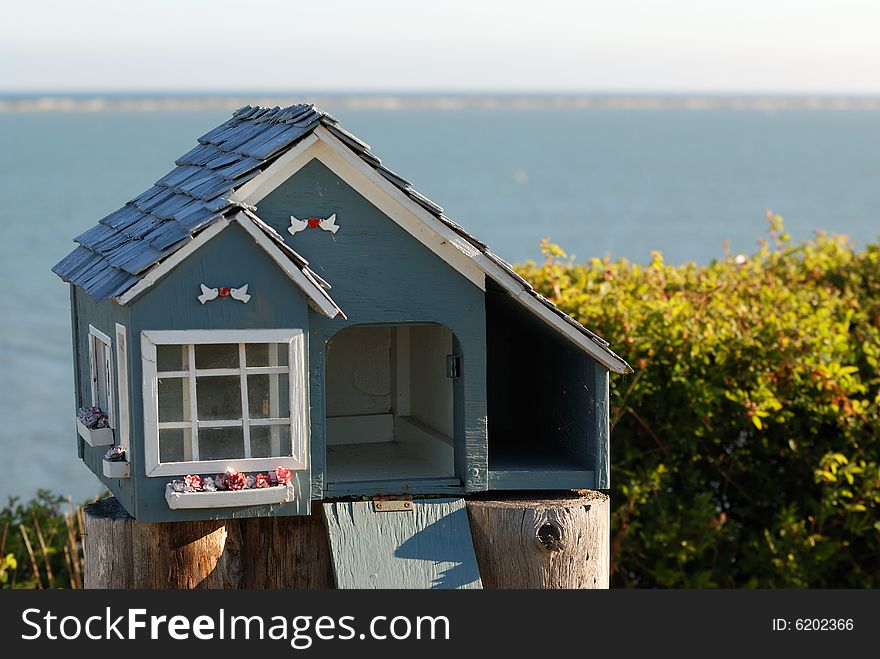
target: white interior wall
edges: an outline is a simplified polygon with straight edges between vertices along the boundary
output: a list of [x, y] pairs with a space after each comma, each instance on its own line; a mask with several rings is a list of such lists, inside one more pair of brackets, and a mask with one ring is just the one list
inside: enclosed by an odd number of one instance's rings
[[327, 418], [328, 473], [331, 480], [429, 477], [440, 475], [452, 475], [454, 471], [453, 422], [453, 382], [446, 377], [446, 358], [452, 349], [452, 333], [444, 327], [432, 325], [423, 326], [361, 327], [345, 330], [336, 335], [328, 347], [326, 404]]
[[448, 437], [453, 437], [453, 381], [446, 377], [446, 358], [452, 351], [453, 334], [448, 328], [438, 325], [425, 325], [410, 327], [410, 415], [427, 426]]
[[326, 416], [331, 417], [391, 413], [391, 345], [392, 327], [359, 327], [339, 332], [331, 340], [327, 348], [326, 371]]

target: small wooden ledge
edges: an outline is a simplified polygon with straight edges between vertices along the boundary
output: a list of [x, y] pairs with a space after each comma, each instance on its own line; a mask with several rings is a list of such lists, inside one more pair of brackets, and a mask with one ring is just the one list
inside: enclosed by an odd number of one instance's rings
[[114, 443], [114, 433], [113, 429], [108, 427], [104, 428], [89, 428], [82, 423], [78, 418], [76, 424], [78, 433], [88, 445], [93, 447], [102, 446], [112, 446]]
[[177, 492], [170, 482], [166, 487], [165, 498], [170, 509], [200, 509], [234, 507], [242, 507], [290, 502], [294, 499], [294, 488], [292, 483], [285, 485], [276, 485], [264, 488], [251, 488], [234, 491], [230, 490], [209, 492]]
[[130, 463], [126, 461], [111, 461], [103, 458], [102, 463], [102, 470], [105, 477], [117, 479], [129, 478], [130, 474]]

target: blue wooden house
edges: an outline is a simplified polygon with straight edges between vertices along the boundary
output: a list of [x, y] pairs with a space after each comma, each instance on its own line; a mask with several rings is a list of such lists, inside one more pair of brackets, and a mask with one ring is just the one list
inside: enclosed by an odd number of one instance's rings
[[608, 377], [630, 369], [602, 340], [541, 297], [502, 260], [375, 156], [368, 145], [343, 129], [334, 117], [308, 104], [281, 108], [244, 107], [206, 135], [150, 188], [76, 238], [77, 247], [52, 269], [70, 285], [77, 407], [97, 406], [108, 416], [102, 424], [79, 420], [79, 455], [132, 516], [144, 522], [308, 514], [313, 500], [347, 496], [442, 494], [454, 496], [489, 490], [608, 488]]

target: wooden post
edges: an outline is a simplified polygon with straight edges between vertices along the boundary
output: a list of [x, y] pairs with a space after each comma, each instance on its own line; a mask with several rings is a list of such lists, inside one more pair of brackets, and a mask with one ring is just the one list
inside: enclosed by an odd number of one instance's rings
[[[328, 532], [317, 504], [312, 515], [203, 522], [138, 523], [130, 517], [113, 497], [85, 507], [84, 516], [85, 588], [226, 588], [334, 588]], [[466, 501], [474, 547], [484, 588], [531, 589], [572, 588], [608, 588], [610, 555], [609, 496], [596, 491], [552, 495], [509, 495], [503, 499], [496, 493]]]
[[473, 499], [468, 501], [471, 531], [477, 560], [484, 588], [501, 589], [563, 589], [608, 588], [610, 573], [610, 498], [601, 492], [582, 491], [576, 494], [554, 495], [538, 498], [528, 495], [516, 495], [504, 500]]
[[306, 516], [196, 522], [139, 523], [128, 515], [114, 497], [86, 506], [84, 513], [85, 588], [113, 588], [175, 589], [212, 588], [333, 588], [333, 579], [326, 531], [319, 513]]

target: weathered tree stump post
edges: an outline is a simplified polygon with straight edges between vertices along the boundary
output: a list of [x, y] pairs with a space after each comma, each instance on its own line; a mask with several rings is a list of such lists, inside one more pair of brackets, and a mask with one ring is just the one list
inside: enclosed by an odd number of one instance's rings
[[[203, 589], [334, 588], [327, 530], [318, 505], [313, 508], [313, 515], [204, 522], [139, 523], [127, 514], [113, 497], [85, 507], [85, 588]], [[609, 496], [593, 491], [542, 496], [510, 495], [503, 499], [476, 498], [467, 501], [473, 544], [484, 588], [523, 589], [607, 588], [609, 584]]]
[[606, 495], [592, 490], [581, 494], [551, 495], [545, 499], [527, 495], [501, 500], [468, 500], [468, 509], [475, 551], [484, 589], [600, 589], [609, 587], [610, 567], [610, 498]]
[[200, 589], [271, 588], [333, 588], [333, 581], [328, 541], [320, 515], [197, 522], [140, 523], [129, 516], [113, 497], [87, 506], [84, 512], [84, 584], [86, 588]]

